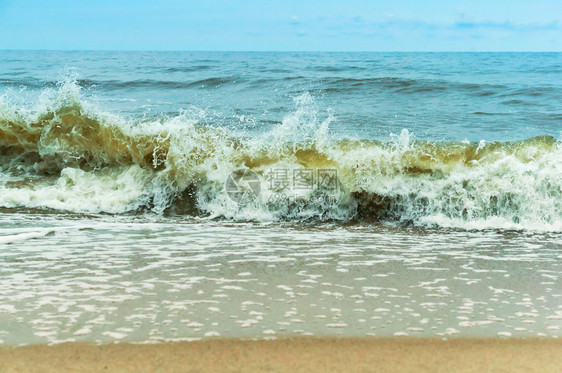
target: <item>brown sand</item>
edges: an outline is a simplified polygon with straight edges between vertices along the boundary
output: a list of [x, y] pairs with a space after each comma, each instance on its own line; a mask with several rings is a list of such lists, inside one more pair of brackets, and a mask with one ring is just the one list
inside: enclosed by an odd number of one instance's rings
[[351, 372], [562, 372], [562, 340], [546, 339], [454, 339], [447, 341], [433, 339], [391, 338], [321, 338], [299, 338], [273, 341], [218, 340], [201, 342], [187, 342], [139, 345], [125, 343], [100, 346], [82, 343], [70, 343], [52, 346], [41, 345], [12, 348], [0, 347], [0, 372], [66, 372], [70, 371], [123, 372], [322, 372], [330, 371]]

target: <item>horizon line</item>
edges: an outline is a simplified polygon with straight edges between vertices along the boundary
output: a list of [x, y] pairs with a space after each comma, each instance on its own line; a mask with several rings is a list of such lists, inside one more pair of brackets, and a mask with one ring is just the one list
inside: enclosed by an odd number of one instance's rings
[[241, 50], [219, 50], [205, 50], [173, 49], [168, 50], [164, 49], [75, 49], [25, 49], [0, 49], [3, 52], [92, 52], [201, 52], [210, 53], [214, 52], [233, 53], [562, 53], [562, 50], [505, 50], [452, 50], [396, 50]]

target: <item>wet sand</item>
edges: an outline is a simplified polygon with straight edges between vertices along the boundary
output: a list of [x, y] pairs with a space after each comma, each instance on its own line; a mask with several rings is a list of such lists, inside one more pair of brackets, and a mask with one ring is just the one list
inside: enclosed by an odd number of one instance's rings
[[135, 344], [123, 343], [107, 345], [97, 345], [82, 343], [69, 343], [50, 346], [0, 347], [0, 372], [29, 372], [33, 371], [50, 372], [88, 371], [119, 372], [147, 372], [151, 371], [172, 372], [321, 372], [329, 371], [356, 372], [481, 372], [485, 371], [502, 372], [558, 372], [562, 364], [562, 341], [555, 339], [452, 339], [445, 341], [437, 339], [407, 338], [299, 338], [268, 341], [248, 341], [223, 339], [195, 342], [174, 342], [158, 344]]

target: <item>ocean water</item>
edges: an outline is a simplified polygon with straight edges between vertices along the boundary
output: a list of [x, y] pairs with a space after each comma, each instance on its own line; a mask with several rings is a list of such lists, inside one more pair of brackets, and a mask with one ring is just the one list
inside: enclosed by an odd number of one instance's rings
[[325, 53], [105, 52], [0, 51], [0, 342], [10, 344], [129, 340], [138, 342], [222, 337], [267, 338], [298, 335], [532, 336], [559, 337], [562, 317], [560, 270], [562, 244], [562, 53]]

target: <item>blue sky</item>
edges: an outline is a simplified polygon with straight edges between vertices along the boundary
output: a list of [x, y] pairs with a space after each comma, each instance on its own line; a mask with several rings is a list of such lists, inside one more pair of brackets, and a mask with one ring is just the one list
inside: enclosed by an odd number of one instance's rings
[[130, 0], [66, 1], [0, 0], [0, 49], [125, 50], [168, 50], [345, 51], [562, 51], [562, 1], [479, 0], [465, 1], [422, 1], [406, 0], [384, 1], [351, 0], [339, 1], [297, 1], [293, 0], [275, 1], [239, 0], [228, 1]]

